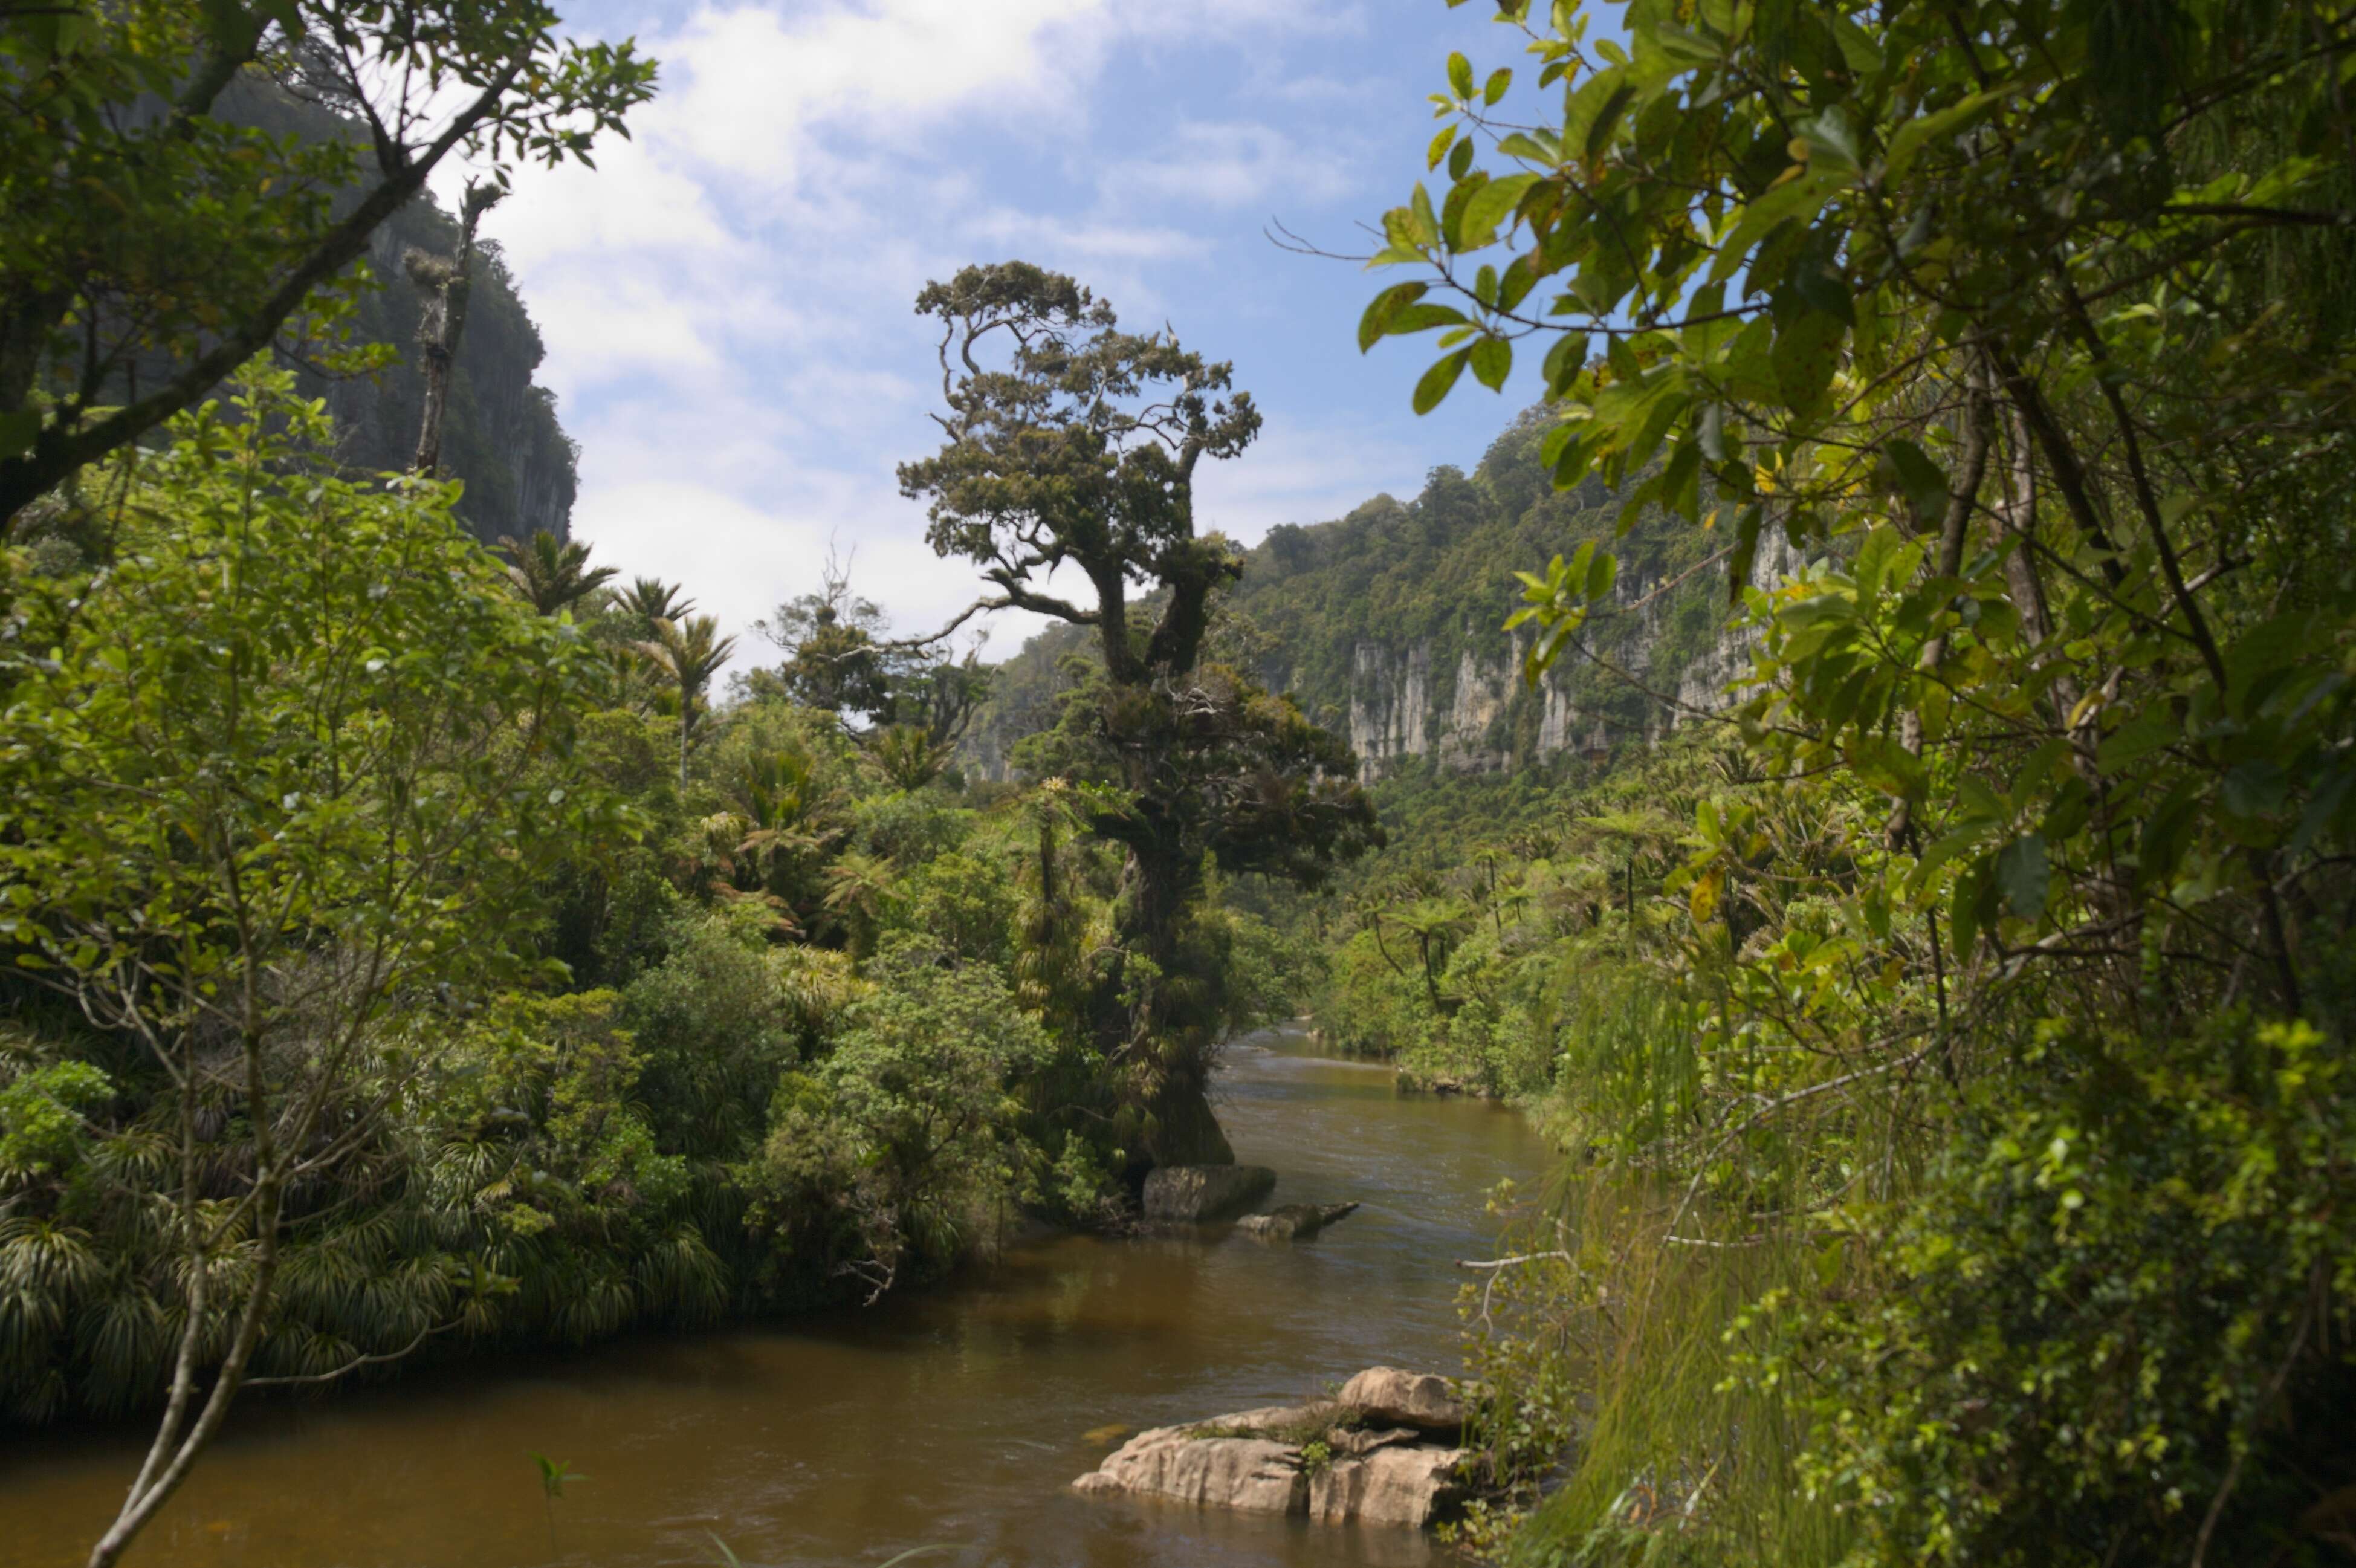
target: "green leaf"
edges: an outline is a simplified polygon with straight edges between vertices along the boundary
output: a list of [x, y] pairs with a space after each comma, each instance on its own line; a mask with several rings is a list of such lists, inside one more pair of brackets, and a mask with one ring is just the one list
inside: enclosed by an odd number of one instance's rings
[[1929, 521], [1943, 519], [1950, 498], [1949, 480], [1943, 469], [1913, 440], [1896, 438], [1883, 444], [1879, 456], [1880, 477], [1905, 499], [1918, 519]]
[[1976, 945], [1976, 936], [1988, 911], [1987, 906], [1994, 890], [1993, 858], [1984, 857], [1976, 861], [1956, 880], [1950, 905], [1950, 925], [1956, 963], [1966, 963]]
[[2069, 741], [2060, 736], [2053, 736], [2041, 743], [2017, 771], [2008, 794], [2008, 807], [2015, 811], [2023, 811], [2069, 753]]
[[1882, 56], [1870, 32], [1839, 10], [1834, 9], [1826, 13], [1828, 23], [1841, 54], [1845, 67], [1854, 75], [1868, 75], [1880, 69], [1883, 63]]
[[1754, 503], [1746, 509], [1738, 520], [1735, 542], [1731, 548], [1729, 574], [1729, 603], [1740, 605], [1744, 591], [1749, 585], [1755, 563], [1758, 542], [1764, 518], [1763, 507]]
[[2162, 886], [2171, 878], [2190, 841], [2200, 812], [2200, 792], [2193, 779], [2180, 780], [2147, 820], [2138, 845], [2137, 881], [2146, 889]]
[[2104, 772], [2115, 772], [2153, 752], [2174, 743], [2182, 733], [2180, 721], [2166, 703], [2154, 703], [2142, 709], [2101, 742], [2096, 748], [2096, 766]]
[[1906, 122], [1890, 137], [1885, 160], [1886, 178], [1901, 178], [1916, 157], [1933, 143], [1955, 134], [2018, 88], [2008, 85], [1966, 97], [1946, 109]]
[[1527, 171], [1489, 179], [1466, 200], [1460, 226], [1459, 250], [1474, 250], [1490, 243], [1498, 226], [1513, 212], [1526, 192], [1539, 180], [1540, 176]]
[[1501, 391], [1511, 369], [1513, 355], [1511, 343], [1503, 338], [1485, 336], [1472, 346], [1470, 363], [1476, 379], [1493, 391]]
[[1541, 370], [1550, 396], [1561, 397], [1585, 370], [1590, 342], [1589, 336], [1584, 333], [1568, 333], [1557, 340], [1545, 358]]
[[1363, 313], [1358, 331], [1358, 343], [1363, 354], [1391, 329], [1391, 322], [1404, 307], [1420, 299], [1430, 290], [1427, 283], [1415, 282], [1397, 285], [1379, 293]]
[[1785, 406], [1804, 420], [1815, 417], [1836, 372], [1846, 329], [1837, 318], [1816, 311], [1807, 311], [1777, 327], [1772, 351], [1772, 362], [1780, 395]]
[[1610, 594], [1616, 581], [1617, 561], [1612, 553], [1598, 550], [1589, 565], [1584, 590], [1587, 597], [1592, 600], [1601, 599]]
[[1997, 854], [1995, 871], [1997, 884], [2015, 915], [2025, 919], [2038, 918], [2044, 911], [2049, 887], [2049, 869], [2046, 844], [2041, 834], [2032, 832], [2013, 840]]
[[1702, 455], [1712, 463], [1724, 462], [1729, 455], [1725, 436], [1726, 404], [1714, 400], [1703, 405], [1696, 429], [1696, 439]]
[[1461, 52], [1451, 52], [1447, 62], [1448, 81], [1453, 95], [1460, 100], [1470, 100], [1474, 94], [1473, 70], [1468, 59]]
[[1427, 165], [1428, 169], [1436, 169], [1443, 157], [1447, 156], [1457, 136], [1459, 128], [1456, 124], [1451, 124], [1442, 128], [1434, 137], [1428, 149]]
[[1811, 151], [1810, 165], [1812, 170], [1830, 165], [1844, 172], [1854, 172], [1860, 165], [1857, 139], [1843, 105], [1834, 103], [1814, 117], [1797, 123], [1795, 128]]
[[1419, 380], [1412, 394], [1412, 408], [1419, 414], [1427, 413], [1443, 401], [1458, 379], [1470, 358], [1470, 350], [1458, 350], [1435, 362]]
[[[1772, 189], [1747, 205], [1719, 246], [1707, 282], [1722, 284], [1740, 269], [1751, 248], [1787, 220], [1812, 221], [1820, 209], [1839, 190], [1840, 179], [1837, 176], [1808, 173]], [[1773, 280], [1753, 280], [1754, 285]]]
[[1388, 331], [1394, 336], [1430, 330], [1435, 328], [1470, 325], [1468, 318], [1454, 307], [1433, 304], [1411, 304], [1400, 309], [1391, 322]]
[[2221, 787], [2221, 803], [2229, 814], [2244, 818], [2264, 817], [2280, 809], [2287, 797], [2288, 779], [2284, 769], [2275, 761], [2260, 758], [2241, 763], [2227, 773]]
[[1494, 106], [1501, 101], [1510, 88], [1513, 73], [1509, 68], [1499, 68], [1492, 72], [1483, 88], [1483, 97], [1485, 105]]
[[1590, 162], [1599, 156], [1610, 142], [1627, 106], [1636, 97], [1637, 88], [1633, 82], [1622, 82], [1611, 94], [1598, 111], [1585, 135], [1583, 148], [1587, 159]]

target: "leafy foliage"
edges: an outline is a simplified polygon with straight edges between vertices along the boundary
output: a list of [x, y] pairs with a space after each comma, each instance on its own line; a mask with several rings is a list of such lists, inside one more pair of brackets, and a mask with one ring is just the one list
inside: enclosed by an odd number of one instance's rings
[[[1077, 785], [1078, 817], [1092, 834], [1125, 852], [1113, 942], [1098, 950], [1085, 1007], [1087, 1034], [1127, 1080], [1121, 1122], [1151, 1158], [1172, 1163], [1227, 1156], [1204, 1095], [1209, 1064], [1231, 1013], [1220, 999], [1220, 932], [1202, 914], [1205, 864], [1312, 884], [1377, 836], [1346, 746], [1237, 670], [1203, 660], [1214, 591], [1237, 577], [1242, 564], [1223, 537], [1195, 533], [1192, 486], [1199, 461], [1238, 456], [1260, 427], [1248, 394], [1231, 391], [1231, 368], [1181, 348], [1173, 333], [1122, 334], [1111, 307], [1068, 277], [1010, 263], [969, 268], [919, 294], [918, 311], [939, 319], [945, 442], [938, 455], [901, 467], [903, 490], [928, 501], [933, 548], [971, 560], [996, 590], [969, 609], [1025, 608], [1095, 632], [1096, 677], [1064, 696], [1056, 727], [1038, 737], [1024, 765], [1035, 776]], [[1076, 604], [1046, 591], [1047, 577], [1066, 564], [1078, 571], [1094, 597]], [[1155, 597], [1132, 605], [1131, 585], [1142, 584]]]
[[[495, 162], [586, 160], [592, 143], [650, 94], [654, 68], [628, 45], [561, 39], [556, 13], [535, 2], [402, 9], [341, 3], [267, 5], [159, 0], [126, 7], [13, 6], [1, 18], [0, 196], [12, 218], [0, 250], [0, 519], [200, 400], [310, 303], [329, 307], [377, 228], [419, 192], [443, 159], [463, 144]], [[341, 135], [301, 136], [261, 129], [237, 111], [246, 97], [270, 107], [288, 99], [327, 103], [343, 123]]]
[[[2345, 66], [2356, 46], [2348, 15], [2198, 0], [2136, 7], [1923, 0], [1871, 7], [1635, 0], [1608, 39], [1577, 4], [1500, 8], [1534, 60], [1538, 96], [1453, 58], [1429, 162], [1449, 183], [1388, 213], [1381, 262], [1419, 270], [1369, 306], [1360, 339], [1439, 332], [1419, 408], [1539, 347], [1557, 420], [1544, 447], [1558, 487], [1596, 476], [1621, 489], [1627, 523], [1656, 507], [1726, 541], [1729, 587], [1756, 643], [1730, 716], [1741, 750], [1684, 800], [1683, 859], [1633, 961], [1677, 981], [1707, 1022], [1697, 1040], [1652, 1035], [1636, 1055], [1665, 1112], [1629, 1123], [1568, 1096], [1574, 1134], [1622, 1171], [1622, 1236], [1728, 1256], [1761, 1290], [1755, 1314], [1730, 1314], [1723, 1293], [1659, 1295], [1613, 1342], [1643, 1346], [1655, 1318], [1757, 1334], [1717, 1397], [1765, 1400], [1722, 1451], [1728, 1470], [1796, 1469], [1813, 1487], [1798, 1513], [1744, 1488], [1632, 1513], [1633, 1487], [1665, 1487], [1658, 1459], [1605, 1444], [1517, 1540], [1532, 1560], [2323, 1561], [2345, 1541], [2335, 1516], [2352, 1472], [2308, 1413], [2345, 1399], [2352, 1294], [2315, 1248], [2342, 1176], [2319, 1152], [2344, 1118], [2349, 577], [2336, 567], [2349, 475]], [[1589, 543], [1525, 577], [1531, 672], [1569, 656], [1615, 585], [1615, 554]], [[1662, 1275], [1633, 1246], [1594, 1262], [1622, 1302]], [[1601, 1409], [1644, 1410], [1642, 1360], [1594, 1374]], [[1815, 564], [1758, 586], [1751, 569], [1771, 530]]]

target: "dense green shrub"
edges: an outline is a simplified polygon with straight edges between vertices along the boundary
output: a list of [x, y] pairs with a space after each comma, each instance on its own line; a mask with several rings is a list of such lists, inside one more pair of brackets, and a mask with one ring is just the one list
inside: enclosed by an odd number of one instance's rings
[[750, 1221], [787, 1241], [807, 1262], [815, 1256], [867, 1286], [871, 1301], [895, 1284], [904, 1267], [938, 1268], [992, 1233], [1037, 1156], [1022, 1137], [1023, 1106], [1013, 1089], [1053, 1048], [1035, 1020], [1018, 1008], [1001, 975], [987, 966], [954, 961], [939, 944], [920, 937], [894, 936], [873, 961], [871, 989], [845, 1008], [829, 1054], [809, 1070], [788, 1075], [779, 1085], [768, 1138], [744, 1172], [755, 1197]]
[[1882, 1216], [1871, 1240], [1877, 1262], [1843, 1298], [1813, 1305], [1776, 1294], [1751, 1314], [1752, 1380], [1790, 1385], [1817, 1428], [1800, 1474], [1864, 1525], [1870, 1562], [2059, 1568], [2115, 1563], [2313, 1563], [2347, 1561], [2356, 1472], [2356, 1090], [2342, 1056], [2306, 1023], [2259, 1025], [2228, 1014], [2195, 1036], [2160, 1041], [2055, 1022], [2012, 1074], [1986, 1086], [1913, 1199]]

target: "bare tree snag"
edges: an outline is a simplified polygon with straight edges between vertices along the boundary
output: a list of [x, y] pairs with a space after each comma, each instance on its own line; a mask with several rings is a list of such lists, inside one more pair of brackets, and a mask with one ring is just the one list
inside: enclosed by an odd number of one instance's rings
[[431, 478], [438, 469], [452, 371], [464, 328], [472, 281], [471, 269], [480, 216], [500, 200], [505, 193], [496, 185], [469, 181], [463, 202], [460, 242], [455, 257], [435, 256], [413, 247], [406, 251], [402, 261], [409, 278], [427, 297], [417, 335], [425, 389], [418, 445], [411, 471]]

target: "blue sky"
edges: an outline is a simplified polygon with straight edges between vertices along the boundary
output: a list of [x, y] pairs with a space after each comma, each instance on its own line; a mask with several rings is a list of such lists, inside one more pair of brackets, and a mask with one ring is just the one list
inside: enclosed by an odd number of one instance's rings
[[[1483, 5], [1426, 0], [805, 0], [669, 6], [624, 1], [568, 11], [573, 31], [637, 38], [662, 61], [662, 95], [634, 120], [635, 139], [602, 148], [596, 173], [526, 171], [486, 227], [504, 246], [550, 348], [542, 374], [584, 453], [575, 529], [610, 564], [680, 581], [733, 631], [816, 582], [830, 542], [856, 553], [855, 583], [905, 630], [924, 630], [975, 596], [971, 570], [925, 547], [921, 508], [897, 495], [893, 466], [933, 448], [933, 341], [910, 307], [918, 287], [966, 263], [1020, 257], [1076, 274], [1112, 300], [1131, 328], [1172, 322], [1188, 346], [1230, 360], [1268, 415], [1260, 444], [1198, 486], [1198, 524], [1254, 541], [1274, 523], [1330, 519], [1379, 490], [1410, 495], [1434, 463], [1471, 463], [1536, 385], [1525, 371], [1500, 398], [1466, 381], [1440, 412], [1419, 420], [1408, 403], [1429, 349], [1398, 342], [1358, 355], [1354, 324], [1382, 278], [1351, 264], [1284, 254], [1263, 236], [1271, 219], [1343, 252], [1419, 178], [1448, 51], [1462, 48], [1481, 69], [1519, 60], [1518, 39]], [[1004, 657], [1037, 623], [1000, 617], [986, 656]]]

